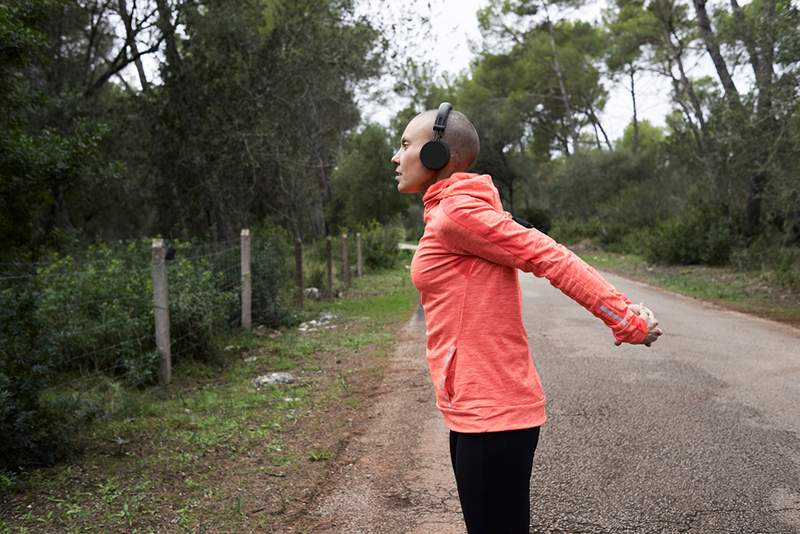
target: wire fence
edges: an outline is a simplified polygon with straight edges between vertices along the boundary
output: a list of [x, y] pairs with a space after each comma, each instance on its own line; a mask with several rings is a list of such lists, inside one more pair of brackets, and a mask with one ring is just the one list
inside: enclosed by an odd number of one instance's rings
[[[302, 245], [296, 242], [294, 252], [267, 239], [250, 240], [249, 231], [243, 231], [242, 238], [212, 243], [145, 241], [92, 246], [80, 256], [63, 256], [36, 263], [0, 263], [0, 350], [5, 364], [35, 371], [45, 383], [44, 391], [67, 393], [88, 391], [93, 385], [110, 381], [129, 386], [170, 383], [172, 363], [213, 357], [218, 334], [250, 327], [251, 317], [261, 324], [277, 323], [290, 314], [288, 301], [279, 302], [288, 287], [295, 304], [302, 305], [307, 277], [303, 275], [304, 265]], [[361, 234], [316, 243], [310, 263], [316, 270], [328, 268], [327, 280], [317, 272], [315, 283], [327, 297], [333, 295], [332, 277], [349, 286], [351, 269], [357, 277], [363, 270]]]
[[324, 239], [310, 244], [304, 254], [302, 242], [291, 243], [283, 230], [266, 229], [251, 237], [245, 230], [239, 239], [213, 243], [149, 240], [95, 244], [70, 255], [55, 255], [37, 263], [0, 262], [0, 397], [4, 414], [0, 419], [0, 449], [7, 452], [0, 469], [67, 458], [77, 445], [76, 440], [95, 417], [114, 417], [136, 400], [135, 388], [170, 383], [174, 363], [177, 377], [204, 360], [218, 363], [230, 336], [257, 324], [274, 327], [294, 325], [301, 317], [297, 306], [302, 307], [306, 282], [316, 286], [321, 297], [330, 298], [349, 285], [351, 274], [362, 275], [365, 265], [377, 269], [393, 266], [388, 258], [398, 251], [398, 228], [369, 227], [363, 250], [360, 236]]
[[[45, 384], [44, 391], [68, 393], [85, 391], [98, 381], [109, 380], [131, 386], [152, 384], [159, 367], [154, 319], [153, 268], [148, 241], [94, 246], [78, 257], [67, 256], [34, 263], [10, 262], [0, 264], [0, 349], [5, 370], [10, 376], [24, 368]], [[165, 272], [168, 282], [168, 307], [172, 317], [172, 353], [180, 358], [203, 357], [211, 353], [210, 340], [221, 331], [229, 331], [239, 326], [241, 293], [240, 239], [214, 243], [175, 242], [165, 256]]]

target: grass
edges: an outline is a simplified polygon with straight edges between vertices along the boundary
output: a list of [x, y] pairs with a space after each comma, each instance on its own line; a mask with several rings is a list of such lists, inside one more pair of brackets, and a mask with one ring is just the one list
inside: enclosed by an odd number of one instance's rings
[[[302, 334], [296, 327], [277, 330], [257, 327], [252, 333], [236, 332], [221, 340], [225, 348], [220, 365], [184, 364], [174, 370], [174, 382], [168, 387], [132, 391], [110, 381], [87, 393], [103, 400], [108, 415], [94, 424], [84, 436], [82, 454], [72, 462], [25, 472], [13, 479], [1, 480], [0, 532], [272, 532], [290, 523], [324, 481], [329, 466], [360, 419], [382, 375], [397, 332], [412, 313], [418, 298], [404, 266], [354, 279], [352, 288], [334, 301], [306, 301], [304, 319], [318, 318], [323, 311], [336, 316], [328, 326]], [[299, 381], [256, 388], [252, 378], [273, 371], [290, 371]]]
[[582, 244], [570, 246], [583, 260], [598, 269], [614, 273], [688, 296], [708, 301], [727, 308], [795, 325], [800, 327], [800, 293], [781, 286], [770, 273], [739, 271], [729, 267], [712, 267], [699, 265], [687, 266], [663, 266], [651, 264], [639, 255], [613, 253]]

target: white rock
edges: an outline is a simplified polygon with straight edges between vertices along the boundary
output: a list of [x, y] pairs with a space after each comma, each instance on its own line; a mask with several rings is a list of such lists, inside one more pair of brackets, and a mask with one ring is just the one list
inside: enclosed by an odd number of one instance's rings
[[320, 297], [320, 292], [318, 288], [314, 287], [309, 287], [304, 289], [304, 295], [307, 297], [314, 299], [319, 299]]
[[279, 383], [292, 383], [296, 382], [296, 378], [291, 373], [285, 372], [275, 372], [260, 376], [254, 379], [254, 385], [257, 387]]

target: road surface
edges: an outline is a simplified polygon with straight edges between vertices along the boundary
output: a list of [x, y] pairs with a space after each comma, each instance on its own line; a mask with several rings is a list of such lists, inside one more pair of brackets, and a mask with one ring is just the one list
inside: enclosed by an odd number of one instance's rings
[[[532, 533], [800, 533], [800, 331], [784, 325], [719, 308], [605, 273], [606, 278], [635, 302], [642, 301], [654, 311], [665, 333], [651, 348], [626, 345], [615, 347], [609, 329], [545, 280], [520, 272], [525, 322], [532, 354], [548, 397], [548, 421], [542, 430], [531, 479]], [[437, 409], [426, 367], [423, 320], [409, 322], [371, 409], [371, 425], [347, 446], [328, 485], [323, 488], [296, 532], [365, 533], [371, 532], [464, 533], [449, 455], [447, 430]]]

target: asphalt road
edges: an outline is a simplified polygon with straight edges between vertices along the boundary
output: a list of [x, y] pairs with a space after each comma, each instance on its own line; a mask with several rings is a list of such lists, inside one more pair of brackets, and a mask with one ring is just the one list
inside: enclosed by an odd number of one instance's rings
[[[643, 302], [654, 311], [665, 333], [653, 346], [614, 346], [610, 331], [597, 319], [544, 280], [520, 272], [525, 320], [532, 354], [548, 398], [548, 420], [541, 432], [531, 479], [532, 533], [800, 533], [800, 331], [780, 324], [729, 311], [603, 273], [606, 278], [635, 302]], [[354, 437], [332, 467], [332, 476], [292, 532], [454, 534], [465, 532], [449, 456], [448, 431], [436, 406], [425, 359], [424, 317], [409, 322], [367, 414], [368, 424]]]
[[615, 347], [609, 329], [545, 280], [520, 272], [524, 301], [524, 318], [533, 357], [546, 391], [549, 419], [542, 431], [531, 480], [533, 532], [628, 533], [694, 532], [699, 533], [800, 533], [800, 330], [730, 311], [603, 273], [606, 278], [635, 302], [643, 302], [653, 310], [665, 333], [651, 348], [627, 345]]

